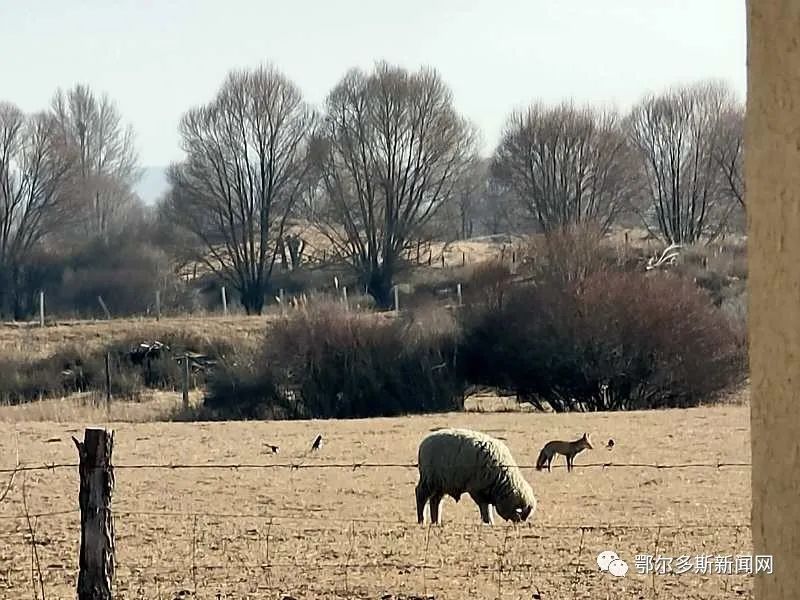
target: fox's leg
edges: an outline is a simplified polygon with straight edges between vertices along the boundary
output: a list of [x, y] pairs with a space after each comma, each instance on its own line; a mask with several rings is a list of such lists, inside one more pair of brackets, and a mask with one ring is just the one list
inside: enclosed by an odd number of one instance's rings
[[440, 524], [440, 505], [443, 498], [443, 494], [436, 492], [431, 496], [429, 501], [430, 505], [430, 512], [431, 522], [434, 524]]
[[547, 459], [547, 468], [548, 472], [551, 472], [551, 464], [554, 457], [554, 455], [550, 455]]
[[415, 489], [416, 503], [418, 520], [418, 524], [423, 524], [424, 520], [424, 511], [426, 502], [428, 499], [428, 495], [426, 490], [422, 484], [422, 482], [417, 484]]
[[567, 460], [567, 464], [568, 472], [572, 472], [573, 467], [574, 455], [568, 455], [566, 456]]

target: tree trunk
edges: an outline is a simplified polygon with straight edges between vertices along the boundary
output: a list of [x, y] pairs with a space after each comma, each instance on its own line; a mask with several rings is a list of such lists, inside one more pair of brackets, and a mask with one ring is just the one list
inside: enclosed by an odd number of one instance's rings
[[261, 315], [263, 311], [264, 301], [264, 296], [263, 287], [255, 283], [248, 283], [240, 291], [240, 302], [247, 315]]
[[373, 297], [378, 308], [385, 310], [391, 309], [393, 305], [392, 284], [392, 271], [388, 268], [384, 266], [370, 272], [367, 278], [366, 288], [369, 295]]

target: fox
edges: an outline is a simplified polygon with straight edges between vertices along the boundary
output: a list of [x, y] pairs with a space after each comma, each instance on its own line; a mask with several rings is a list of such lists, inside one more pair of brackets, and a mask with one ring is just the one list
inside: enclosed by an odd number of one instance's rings
[[594, 449], [586, 432], [582, 437], [577, 440], [569, 442], [557, 440], [548, 442], [541, 450], [537, 459], [536, 466], [536, 470], [541, 471], [546, 465], [548, 472], [550, 472], [552, 459], [558, 454], [563, 454], [566, 458], [567, 468], [568, 472], [572, 471], [574, 459], [576, 455], [585, 449]]

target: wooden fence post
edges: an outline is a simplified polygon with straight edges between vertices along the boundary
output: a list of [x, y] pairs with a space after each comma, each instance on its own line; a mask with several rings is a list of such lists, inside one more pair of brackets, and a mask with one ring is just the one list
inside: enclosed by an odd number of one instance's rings
[[155, 294], [155, 304], [156, 316], [156, 320], [159, 321], [161, 316], [161, 312], [160, 291], [156, 289]]
[[44, 291], [39, 291], [39, 315], [40, 327], [45, 327], [45, 308]]
[[460, 308], [463, 304], [462, 287], [461, 283], [457, 283], [457, 291], [458, 305]]
[[399, 290], [396, 284], [393, 289], [394, 293], [394, 310], [399, 313]]
[[226, 290], [225, 286], [221, 286], [221, 293], [223, 308], [223, 313], [226, 317], [228, 313], [227, 301]]
[[190, 376], [189, 357], [188, 353], [185, 353], [183, 359], [183, 370], [182, 393], [182, 398], [183, 406], [184, 410], [188, 410], [189, 406], [189, 382]]
[[102, 296], [98, 295], [97, 297], [100, 305], [104, 312], [107, 319], [107, 320], [111, 320], [111, 315], [109, 310], [106, 304], [102, 298]]
[[115, 481], [112, 462], [113, 438], [113, 430], [86, 428], [84, 434], [84, 442], [72, 437], [79, 453], [79, 473], [80, 481], [79, 498], [81, 530], [77, 592], [77, 600], [111, 600], [115, 564], [115, 547], [113, 518], [111, 508], [111, 500]]
[[106, 404], [108, 409], [110, 409], [111, 399], [111, 385], [110, 362], [110, 352], [106, 352], [105, 357], [105, 372], [106, 394]]
[[343, 285], [342, 290], [343, 298], [343, 302], [345, 309], [345, 311], [349, 311], [349, 306], [347, 292], [347, 287]]

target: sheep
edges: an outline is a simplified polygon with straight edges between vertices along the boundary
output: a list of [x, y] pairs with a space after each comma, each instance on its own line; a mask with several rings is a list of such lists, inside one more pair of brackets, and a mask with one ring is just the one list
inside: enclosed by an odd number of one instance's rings
[[464, 492], [468, 493], [478, 506], [483, 524], [493, 525], [492, 506], [504, 520], [515, 522], [526, 521], [535, 510], [537, 502], [531, 487], [522, 475], [507, 446], [499, 440], [480, 432], [466, 429], [441, 429], [430, 434], [421, 441], [418, 451], [418, 466], [420, 478], [415, 490], [418, 522], [423, 525], [425, 504], [429, 501], [431, 522], [438, 525], [440, 518], [440, 503], [444, 496], [449, 494], [457, 503]]

